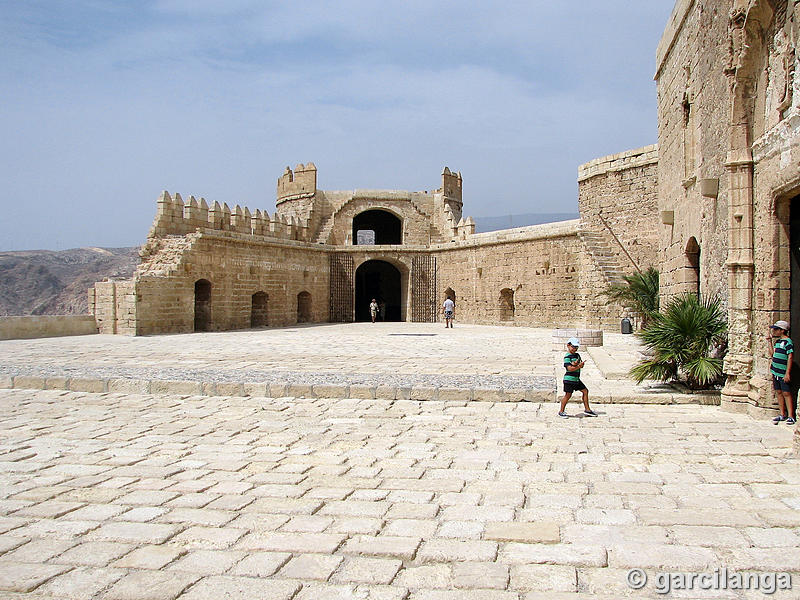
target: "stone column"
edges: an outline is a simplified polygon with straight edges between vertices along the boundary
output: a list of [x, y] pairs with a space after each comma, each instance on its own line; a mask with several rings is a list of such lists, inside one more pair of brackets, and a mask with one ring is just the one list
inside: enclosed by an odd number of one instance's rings
[[728, 202], [729, 227], [728, 244], [728, 258], [726, 265], [728, 272], [729, 301], [728, 312], [729, 346], [723, 369], [727, 379], [722, 395], [723, 402], [747, 402], [751, 397], [751, 381], [753, 361], [752, 332], [753, 287], [754, 275], [753, 228], [753, 162], [751, 152], [747, 149], [730, 151], [725, 164], [729, 179]]

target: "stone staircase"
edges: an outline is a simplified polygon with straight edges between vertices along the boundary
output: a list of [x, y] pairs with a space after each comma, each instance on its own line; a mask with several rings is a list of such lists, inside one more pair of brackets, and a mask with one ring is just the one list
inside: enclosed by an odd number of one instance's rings
[[332, 229], [334, 225], [334, 218], [332, 214], [324, 218], [320, 225], [319, 230], [313, 241], [320, 244], [327, 244], [329, 240]]
[[198, 233], [181, 236], [170, 236], [159, 238], [151, 238], [140, 251], [141, 261], [135, 272], [134, 277], [146, 276], [165, 277], [175, 276], [181, 267], [185, 254], [189, 251], [199, 238]]
[[616, 256], [612, 251], [610, 246], [605, 237], [602, 233], [587, 229], [581, 228], [578, 233], [583, 245], [602, 274], [609, 285], [624, 285], [626, 281], [622, 278], [625, 273]]

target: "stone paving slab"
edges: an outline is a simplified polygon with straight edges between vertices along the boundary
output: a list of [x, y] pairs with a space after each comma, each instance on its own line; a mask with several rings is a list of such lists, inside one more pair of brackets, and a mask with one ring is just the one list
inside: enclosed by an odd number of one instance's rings
[[[507, 599], [511, 600], [661, 597], [652, 585], [638, 592], [625, 583], [629, 568], [643, 568], [652, 579], [659, 571], [711, 571], [722, 568], [763, 573], [786, 571], [800, 587], [800, 562], [795, 551], [800, 534], [800, 459], [788, 453], [793, 431], [705, 405], [608, 405], [597, 419], [559, 419], [552, 404], [420, 400], [264, 398], [0, 389], [0, 598], [113, 600], [233, 598], [276, 598]], [[720, 594], [679, 594], [674, 597], [760, 598], [730, 590]], [[775, 593], [774, 598], [797, 598], [797, 589]]]

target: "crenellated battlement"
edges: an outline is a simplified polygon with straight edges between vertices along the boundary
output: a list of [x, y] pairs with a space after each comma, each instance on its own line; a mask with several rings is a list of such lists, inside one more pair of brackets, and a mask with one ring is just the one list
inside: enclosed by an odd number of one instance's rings
[[277, 204], [290, 200], [313, 197], [316, 191], [317, 179], [317, 169], [314, 163], [309, 162], [305, 166], [301, 163], [297, 165], [293, 171], [287, 166], [283, 174], [278, 178], [277, 185]]
[[246, 207], [236, 205], [232, 210], [225, 202], [221, 205], [216, 201], [210, 206], [204, 198], [197, 199], [191, 195], [185, 203], [180, 194], [176, 193], [174, 197], [164, 190], [157, 201], [157, 213], [147, 238], [157, 238], [169, 235], [185, 235], [201, 229], [207, 229], [219, 231], [227, 231], [274, 238], [307, 241], [309, 234], [308, 224], [295, 217], [285, 217], [276, 213], [271, 219], [269, 213], [258, 208], [253, 212]]

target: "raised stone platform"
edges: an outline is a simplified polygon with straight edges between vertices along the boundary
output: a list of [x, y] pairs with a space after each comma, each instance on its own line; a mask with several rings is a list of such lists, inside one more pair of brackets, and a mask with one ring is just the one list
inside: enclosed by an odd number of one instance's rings
[[[69, 390], [79, 392], [323, 398], [350, 398], [402, 400], [549, 402], [558, 399], [563, 368], [563, 348], [552, 349], [552, 330], [469, 325], [446, 329], [440, 324], [396, 323], [359, 323], [303, 326], [241, 331], [137, 337], [101, 335], [0, 342], [0, 388]], [[593, 352], [583, 352], [588, 364], [582, 376], [590, 388], [592, 403], [652, 403], [657, 404], [718, 403], [718, 398], [681, 393], [670, 386], [650, 383], [638, 386], [624, 376], [638, 352], [635, 337], [607, 333], [604, 347], [606, 362], [619, 363], [610, 378], [607, 365], [593, 362]], [[602, 332], [597, 332], [595, 343], [602, 339]]]

